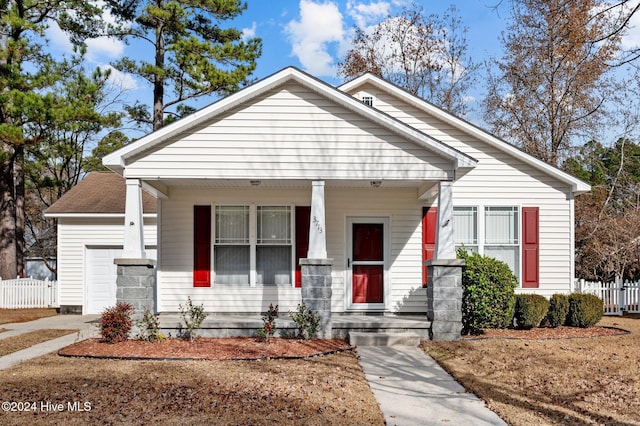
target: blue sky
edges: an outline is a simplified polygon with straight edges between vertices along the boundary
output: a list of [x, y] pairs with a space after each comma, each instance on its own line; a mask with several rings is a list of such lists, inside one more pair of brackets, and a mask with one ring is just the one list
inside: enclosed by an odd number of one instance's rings
[[[333, 85], [341, 83], [336, 77], [336, 65], [343, 57], [349, 47], [353, 26], [357, 25], [363, 28], [377, 24], [390, 15], [396, 14], [411, 0], [369, 0], [365, 1], [347, 0], [248, 0], [248, 9], [233, 21], [222, 23], [243, 30], [246, 36], [263, 38], [263, 52], [254, 75], [258, 79], [268, 76], [287, 66], [298, 67]], [[508, 26], [508, 1], [492, 0], [475, 0], [453, 1], [422, 0], [416, 2], [424, 8], [425, 14], [442, 14], [450, 5], [454, 4], [468, 29], [469, 54], [478, 62], [503, 55], [499, 41], [500, 33]], [[108, 69], [109, 63], [124, 56], [139, 57], [152, 54], [149, 48], [134, 44], [128, 45], [116, 40], [101, 38], [88, 41], [88, 67], [100, 66]], [[114, 70], [113, 77], [115, 86], [122, 91], [121, 100], [138, 100], [145, 104], [151, 105], [151, 86], [128, 75], [122, 75]], [[59, 30], [52, 28], [47, 33], [52, 50], [62, 53], [70, 52], [71, 46], [66, 36]], [[480, 83], [472, 93], [471, 115], [467, 118], [481, 125], [477, 103], [483, 96], [483, 88]], [[217, 100], [212, 96], [189, 103], [198, 108]], [[634, 29], [631, 33], [635, 40], [628, 39], [628, 43], [640, 44], [640, 30]]]

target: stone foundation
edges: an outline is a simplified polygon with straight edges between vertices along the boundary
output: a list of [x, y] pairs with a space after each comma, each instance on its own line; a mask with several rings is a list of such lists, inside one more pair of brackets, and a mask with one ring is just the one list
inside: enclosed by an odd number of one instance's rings
[[117, 282], [116, 298], [117, 302], [123, 302], [132, 304], [135, 308], [134, 319], [140, 319], [146, 307], [153, 313], [157, 313], [155, 303], [156, 297], [155, 290], [156, 288], [155, 261], [151, 259], [115, 259], [114, 262], [117, 266]]
[[431, 260], [426, 262], [428, 269], [427, 300], [427, 317], [431, 322], [430, 339], [440, 341], [451, 341], [460, 339], [462, 327], [462, 296], [463, 292], [462, 281], [462, 270], [465, 260], [457, 259], [450, 260]]
[[333, 259], [300, 259], [302, 278], [302, 285], [301, 292], [302, 302], [321, 316], [321, 322], [317, 337], [322, 338], [332, 338], [332, 332], [331, 315], [332, 279], [331, 275]]

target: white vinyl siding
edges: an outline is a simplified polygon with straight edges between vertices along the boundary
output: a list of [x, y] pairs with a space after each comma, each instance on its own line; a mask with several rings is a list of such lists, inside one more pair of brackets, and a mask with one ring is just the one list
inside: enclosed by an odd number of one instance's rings
[[533, 292], [549, 296], [557, 292], [570, 292], [572, 278], [572, 237], [571, 190], [568, 184], [561, 182], [542, 171], [485, 142], [476, 139], [462, 130], [429, 115], [425, 112], [373, 87], [364, 87], [359, 89], [375, 96], [377, 108], [392, 116], [458, 150], [478, 160], [478, 166], [453, 183], [453, 206], [472, 206], [482, 204], [486, 206], [500, 206], [539, 207], [539, 238], [540, 284], [539, 289], [524, 289], [516, 291]]
[[[82, 306], [85, 302], [84, 290], [86, 275], [89, 271], [85, 271], [85, 258], [87, 248], [122, 248], [124, 237], [124, 217], [104, 218], [70, 218], [60, 217], [58, 221], [58, 280], [60, 288], [60, 304]], [[145, 247], [156, 247], [156, 218], [144, 218]]]
[[[202, 303], [208, 312], [235, 313], [255, 313], [264, 312], [270, 303], [278, 304], [282, 312], [295, 309], [301, 301], [300, 289], [292, 286], [218, 286], [214, 284], [209, 288], [194, 288], [191, 281], [192, 271], [192, 232], [184, 232], [193, 228], [191, 211], [194, 205], [241, 205], [250, 199], [254, 205], [310, 205], [311, 187], [310, 182], [307, 188], [278, 189], [256, 188], [236, 189], [231, 192], [227, 189], [175, 187], [170, 188], [171, 198], [161, 201], [163, 249], [161, 255], [162, 271], [158, 272], [159, 308], [160, 312], [178, 312], [178, 304], [183, 303], [188, 296], [196, 303]], [[389, 217], [391, 242], [389, 275], [390, 279], [389, 299], [385, 308], [391, 312], [414, 313], [425, 313], [426, 290], [422, 288], [421, 249], [421, 231], [420, 226], [422, 202], [416, 198], [416, 188], [376, 188], [354, 189], [327, 187], [325, 191], [326, 213], [326, 229], [328, 257], [334, 259], [332, 270], [332, 311], [341, 312], [345, 311], [346, 227], [347, 217]], [[291, 237], [295, 242], [295, 233], [309, 231], [293, 229]]]
[[285, 88], [271, 92], [257, 99], [250, 105], [232, 111], [210, 123], [193, 129], [164, 144], [162, 148], [138, 159], [127, 167], [127, 177], [155, 179], [160, 175], [164, 178], [251, 179], [379, 179], [383, 177], [394, 180], [447, 178], [453, 176], [453, 162], [436, 153], [425, 149], [372, 121], [356, 114], [301, 86], [290, 85]]

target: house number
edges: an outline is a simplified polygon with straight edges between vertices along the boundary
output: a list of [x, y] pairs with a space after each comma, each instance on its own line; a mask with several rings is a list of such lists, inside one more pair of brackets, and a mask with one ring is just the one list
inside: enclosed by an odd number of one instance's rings
[[323, 231], [322, 227], [319, 220], [318, 220], [316, 216], [314, 216], [313, 219], [313, 223], [316, 227], [317, 228], [319, 233], [322, 233]]

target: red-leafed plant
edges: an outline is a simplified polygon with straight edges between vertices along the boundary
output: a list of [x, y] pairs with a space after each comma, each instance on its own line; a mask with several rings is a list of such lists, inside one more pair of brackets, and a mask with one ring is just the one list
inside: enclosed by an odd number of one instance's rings
[[278, 305], [274, 306], [270, 303], [269, 308], [265, 314], [262, 318], [263, 326], [257, 330], [257, 335], [262, 338], [268, 341], [270, 337], [274, 336], [275, 332], [277, 328], [275, 322], [275, 321], [279, 314]]
[[112, 307], [108, 308], [102, 313], [99, 326], [103, 342], [111, 344], [126, 341], [132, 328], [133, 322], [131, 316], [135, 310], [134, 306], [128, 303], [121, 302]]

